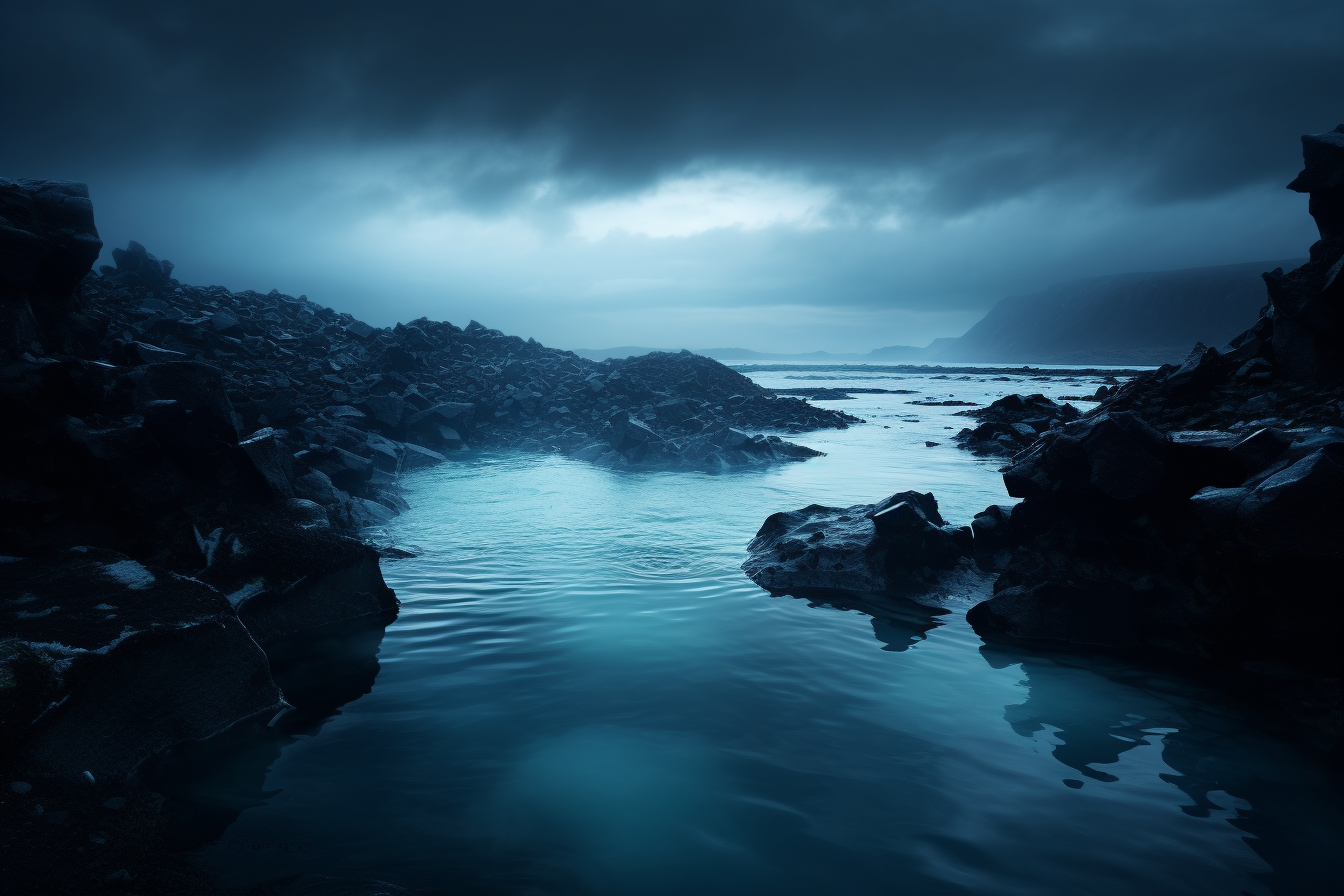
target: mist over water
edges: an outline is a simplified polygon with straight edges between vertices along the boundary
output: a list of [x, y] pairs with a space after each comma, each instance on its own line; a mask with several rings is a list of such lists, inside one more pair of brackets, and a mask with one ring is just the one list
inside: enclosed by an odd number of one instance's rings
[[1090, 394], [1099, 382], [797, 370], [752, 374], [771, 387], [845, 385], [913, 390], [833, 403], [869, 424], [794, 437], [828, 455], [762, 472], [729, 475], [620, 473], [561, 458], [522, 454], [476, 455], [405, 480], [410, 508], [375, 539], [419, 550], [419, 556], [383, 565], [404, 606], [381, 642], [373, 688], [269, 756], [261, 787], [257, 756], [238, 759], [237, 784], [259, 794], [223, 835], [198, 852], [228, 887], [304, 872], [378, 878], [436, 893], [607, 894], [1210, 894], [1323, 892], [1340, 879], [1341, 805], [1325, 770], [1306, 752], [1206, 686], [1098, 659], [1069, 661], [985, 648], [963, 619], [967, 598], [953, 597], [945, 610], [896, 606], [878, 616], [765, 594], [739, 571], [747, 543], [768, 514], [805, 505], [867, 503], [907, 487], [934, 491], [949, 522], [964, 522], [988, 504], [1008, 501], [994, 462], [955, 449], [951, 436], [969, 421], [946, 408], [906, 404], [927, 397], [986, 402], [1011, 391]]

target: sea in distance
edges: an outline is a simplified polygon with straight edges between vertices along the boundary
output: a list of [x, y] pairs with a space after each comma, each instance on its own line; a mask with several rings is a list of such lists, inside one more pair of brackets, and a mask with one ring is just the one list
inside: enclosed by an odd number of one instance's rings
[[744, 371], [769, 388], [858, 387], [910, 390], [824, 403], [868, 420], [863, 426], [788, 436], [827, 455], [748, 474], [628, 473], [545, 455], [472, 453], [404, 480], [409, 510], [370, 537], [416, 554], [383, 565], [403, 607], [385, 633], [332, 637], [335, 666], [297, 656], [276, 672], [297, 710], [265, 741], [184, 760], [173, 785], [185, 840], [228, 888], [304, 873], [383, 880], [435, 894], [643, 896], [941, 894], [1275, 894], [1335, 892], [1344, 876], [1344, 815], [1334, 772], [1274, 721], [1221, 685], [1098, 657], [1051, 656], [986, 647], [964, 620], [975, 593], [949, 597], [940, 611], [770, 597], [740, 572], [746, 545], [768, 514], [814, 503], [849, 506], [911, 488], [934, 492], [948, 521], [964, 523], [990, 503], [1009, 503], [995, 459], [980, 459], [954, 446], [960, 408], [909, 404], [927, 399], [987, 402], [1010, 392], [1090, 395], [1103, 378], [1039, 371], [1016, 374], [768, 366]]

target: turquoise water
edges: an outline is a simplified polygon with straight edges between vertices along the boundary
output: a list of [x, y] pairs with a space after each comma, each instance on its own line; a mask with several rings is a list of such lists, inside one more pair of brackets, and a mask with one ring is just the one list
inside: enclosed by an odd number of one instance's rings
[[201, 788], [205, 797], [246, 809], [198, 855], [232, 887], [302, 872], [378, 878], [436, 893], [581, 894], [1209, 894], [1327, 892], [1340, 880], [1341, 800], [1315, 759], [1200, 685], [1135, 668], [986, 651], [964, 620], [967, 597], [951, 596], [946, 610], [895, 609], [879, 616], [765, 594], [739, 572], [745, 546], [768, 513], [812, 503], [865, 503], [906, 487], [935, 491], [948, 521], [964, 521], [988, 503], [1007, 501], [995, 466], [951, 447], [955, 410], [904, 404], [926, 396], [982, 401], [1032, 385], [1052, 395], [1093, 391], [1096, 382], [1046, 384], [967, 379], [792, 380], [805, 372], [761, 375], [772, 386], [844, 383], [916, 389], [916, 396], [874, 395], [832, 404], [871, 420], [850, 430], [794, 437], [828, 456], [759, 473], [728, 475], [618, 473], [559, 458], [493, 454], [423, 472], [405, 484], [412, 509], [375, 537], [422, 553], [383, 566], [404, 605], [348, 704], [286, 736], [234, 780]]

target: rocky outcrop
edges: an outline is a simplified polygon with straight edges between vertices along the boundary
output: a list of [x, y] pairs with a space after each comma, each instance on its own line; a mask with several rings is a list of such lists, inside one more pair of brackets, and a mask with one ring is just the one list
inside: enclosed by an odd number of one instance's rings
[[102, 320], [91, 319], [80, 306], [77, 288], [103, 247], [94, 225], [92, 205], [85, 184], [60, 181], [13, 180], [0, 178], [0, 348], [15, 353], [44, 350], [67, 351], [90, 347], [100, 337]]
[[1271, 347], [1278, 366], [1294, 381], [1333, 383], [1344, 381], [1344, 352], [1340, 351], [1344, 334], [1344, 277], [1339, 276], [1344, 265], [1344, 124], [1332, 132], [1302, 137], [1305, 167], [1288, 189], [1310, 194], [1309, 211], [1317, 224], [1320, 240], [1311, 246], [1309, 262], [1286, 275], [1279, 269], [1265, 275], [1270, 299], [1269, 318], [1272, 322]]
[[[376, 552], [347, 534], [370, 515], [358, 500], [294, 459], [281, 434], [267, 428], [240, 439], [240, 418], [227, 392], [231, 374], [217, 364], [156, 347], [122, 351], [117, 364], [105, 354], [104, 326], [116, 316], [99, 313], [97, 296], [78, 289], [100, 247], [83, 185], [29, 181], [0, 181], [0, 297], [18, 335], [0, 355], [0, 418], [5, 419], [6, 460], [0, 478], [0, 758], [54, 779], [123, 780], [176, 744], [205, 738], [285, 707], [265, 650], [313, 630], [359, 619], [386, 620], [396, 613], [396, 598], [382, 580]], [[120, 264], [152, 289], [177, 289], [170, 268], [134, 244], [116, 255]], [[319, 493], [321, 505], [302, 496]]]
[[741, 567], [757, 584], [773, 593], [803, 593], [822, 590], [836, 590], [859, 594], [909, 594], [927, 590], [940, 572], [952, 568], [971, 547], [971, 529], [946, 525], [932, 493], [901, 492], [875, 504], [836, 508], [813, 505], [797, 511], [776, 513], [767, 518], [748, 548], [748, 558]]
[[959, 412], [957, 416], [968, 416], [980, 421], [974, 428], [964, 428], [955, 436], [959, 446], [980, 455], [1013, 455], [1032, 443], [1038, 436], [1052, 428], [1077, 419], [1081, 413], [1071, 404], [1059, 404], [1038, 393], [1025, 396], [1017, 394], [1009, 395], [995, 401], [986, 407]]
[[1334, 276], [1344, 254], [1344, 130], [1304, 138], [1305, 169], [1289, 188], [1309, 192], [1321, 239], [1311, 249], [1311, 261], [1289, 274], [1266, 274], [1270, 303], [1257, 323], [1220, 350], [1198, 345], [1184, 363], [1137, 377], [1114, 392], [1090, 416], [1044, 434], [1004, 472], [1008, 492], [1025, 500], [1006, 517], [995, 562], [1003, 568], [992, 597], [967, 616], [982, 637], [1028, 644], [1102, 648], [1238, 671], [1249, 689], [1261, 692], [1299, 720], [1317, 743], [1332, 750], [1344, 742], [1344, 667], [1330, 621], [1338, 616], [1332, 592], [1319, 586], [1337, 575], [1344, 529], [1338, 510], [1344, 497], [1344, 373], [1340, 323], [1344, 299]]
[[86, 548], [36, 559], [7, 558], [0, 565], [0, 590], [8, 659], [0, 660], [17, 686], [7, 689], [2, 725], [7, 744], [19, 751], [21, 760], [72, 781], [89, 771], [95, 779], [126, 778], [145, 760], [175, 742], [210, 737], [245, 719], [278, 712], [285, 704], [272, 678], [266, 656], [221, 592], [195, 580], [106, 550]]

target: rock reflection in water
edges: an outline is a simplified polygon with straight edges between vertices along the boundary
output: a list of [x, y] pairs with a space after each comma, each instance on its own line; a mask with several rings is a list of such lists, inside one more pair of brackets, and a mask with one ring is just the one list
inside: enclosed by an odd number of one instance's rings
[[895, 596], [863, 595], [837, 590], [798, 590], [783, 596], [806, 600], [811, 606], [831, 608], [844, 611], [856, 611], [870, 616], [875, 638], [885, 646], [881, 649], [894, 652], [903, 652], [926, 640], [929, 632], [943, 624], [939, 617], [948, 615], [950, 611], [941, 607], [925, 605], [904, 597]]
[[271, 646], [272, 675], [293, 709], [275, 719], [250, 724], [210, 740], [178, 748], [149, 774], [156, 788], [169, 797], [177, 848], [192, 849], [220, 836], [245, 809], [261, 806], [280, 791], [264, 789], [266, 775], [284, 748], [301, 736], [313, 736], [347, 704], [369, 693], [379, 672], [378, 652], [384, 635], [384, 621], [361, 620], [326, 628]]
[[[1153, 774], [1185, 795], [1180, 811], [1195, 818], [1220, 818], [1247, 835], [1242, 839], [1273, 869], [1251, 875], [1275, 894], [1322, 892], [1321, 885], [1333, 878], [1332, 856], [1344, 836], [1344, 818], [1322, 817], [1314, 803], [1315, 795], [1340, 787], [1339, 772], [1306, 748], [1278, 736], [1271, 718], [1253, 705], [1243, 704], [1217, 684], [1130, 664], [1105, 656], [1045, 655], [1028, 650], [985, 646], [979, 652], [995, 670], [1019, 665], [1029, 694], [1024, 703], [1005, 705], [1003, 718], [1017, 735], [1051, 744], [1053, 758], [1080, 776], [1065, 775], [1060, 782], [1074, 789], [1132, 783], [1137, 776]], [[1126, 764], [1126, 754], [1144, 747], [1157, 747], [1157, 763]], [[1291, 820], [1315, 816], [1318, 820], [1309, 836]]]

